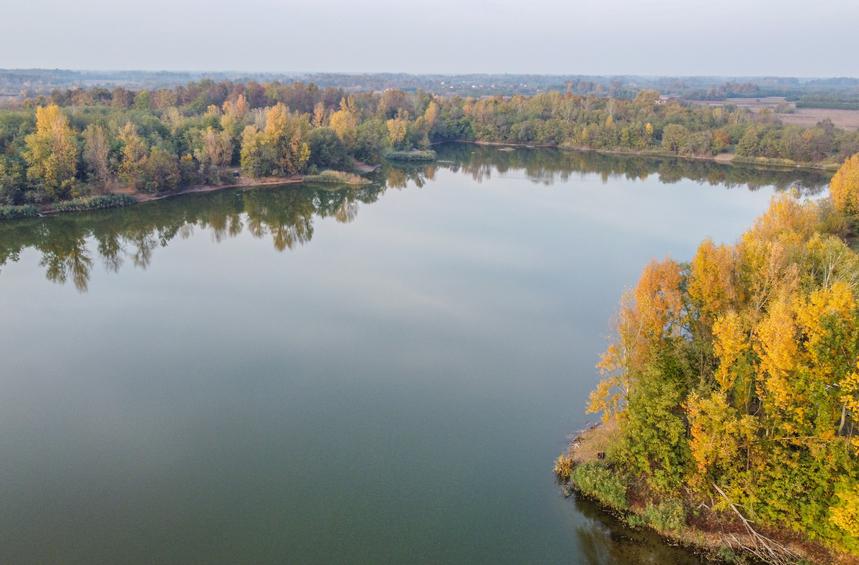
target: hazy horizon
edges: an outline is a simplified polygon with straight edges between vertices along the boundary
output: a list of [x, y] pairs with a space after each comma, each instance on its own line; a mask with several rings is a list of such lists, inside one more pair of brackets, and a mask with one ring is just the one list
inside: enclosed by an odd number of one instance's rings
[[0, 67], [0, 71], [49, 71], [91, 73], [158, 73], [208, 75], [212, 74], [239, 75], [248, 74], [296, 76], [311, 75], [401, 75], [418, 77], [427, 76], [523, 76], [546, 77], [595, 77], [606, 78], [621, 77], [655, 79], [659, 78], [696, 79], [770, 79], [829, 80], [846, 79], [859, 80], [859, 75], [801, 75], [749, 74], [653, 74], [631, 73], [546, 73], [501, 71], [495, 72], [414, 72], [403, 70], [380, 70], [372, 71], [356, 70], [348, 71], [307, 69], [301, 70], [274, 70], [270, 69], [246, 70], [227, 68], [219, 69], [179, 68], [175, 69], [159, 68], [124, 68], [50, 67]]
[[754, 3], [726, 0], [717, 6], [700, 0], [580, 1], [531, 0], [524, 9], [518, 0], [434, 1], [417, 0], [408, 4], [385, 0], [357, 3], [340, 0], [296, 0], [276, 5], [267, 0], [246, 0], [239, 9], [219, 0], [152, 0], [144, 4], [120, 5], [104, 0], [82, 0], [70, 4], [59, 0], [33, 0], [4, 7], [7, 22], [12, 23], [0, 38], [0, 67], [11, 69], [135, 70], [150, 71], [305, 73], [503, 74], [768, 77], [859, 77], [859, 62], [850, 55], [859, 47], [859, 38], [853, 29], [859, 18], [859, 3], [843, 0], [821, 3], [810, 13], [802, 0], [764, 0]]

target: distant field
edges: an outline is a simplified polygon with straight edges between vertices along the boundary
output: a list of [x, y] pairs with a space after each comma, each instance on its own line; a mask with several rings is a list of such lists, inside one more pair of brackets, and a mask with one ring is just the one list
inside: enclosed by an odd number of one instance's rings
[[[756, 112], [767, 109], [772, 111], [783, 123], [808, 127], [812, 126], [825, 119], [830, 119], [836, 127], [848, 130], [859, 130], [859, 110], [830, 109], [818, 108], [796, 108], [795, 104], [786, 100], [782, 97], [762, 97], [760, 98], [732, 98], [710, 101], [691, 101], [692, 103], [713, 106], [722, 106], [730, 104]], [[793, 111], [787, 112], [782, 111], [787, 107]]]
[[838, 127], [849, 130], [855, 130], [859, 129], [859, 110], [829, 109], [805, 108], [799, 108], [792, 114], [779, 114], [779, 117], [784, 123], [805, 126], [812, 126], [824, 119], [828, 118]]

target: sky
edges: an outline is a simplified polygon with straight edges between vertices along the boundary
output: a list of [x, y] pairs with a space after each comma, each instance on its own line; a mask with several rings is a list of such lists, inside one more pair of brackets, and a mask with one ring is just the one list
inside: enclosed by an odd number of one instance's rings
[[105, 70], [191, 70], [204, 71], [486, 73], [771, 76], [859, 76], [859, 0], [553, 0], [74, 0], [0, 0], [0, 68], [59, 68]]

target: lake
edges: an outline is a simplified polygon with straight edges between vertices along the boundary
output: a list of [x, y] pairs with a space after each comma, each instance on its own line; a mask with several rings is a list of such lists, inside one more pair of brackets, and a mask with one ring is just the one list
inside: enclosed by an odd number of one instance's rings
[[662, 545], [650, 535], [627, 530], [585, 502], [564, 498], [550, 471], [569, 435], [595, 419], [584, 413], [587, 395], [599, 378], [594, 366], [610, 335], [610, 321], [623, 290], [634, 285], [643, 266], [654, 257], [688, 260], [703, 237], [732, 243], [766, 207], [773, 192], [795, 184], [811, 194], [827, 181], [814, 175], [764, 172], [697, 162], [639, 159], [542, 150], [503, 150], [462, 145], [441, 147], [437, 164], [380, 170], [374, 186], [346, 189], [292, 185], [184, 196], [125, 209], [0, 224], [0, 559], [4, 563], [696, 563], [694, 555]]

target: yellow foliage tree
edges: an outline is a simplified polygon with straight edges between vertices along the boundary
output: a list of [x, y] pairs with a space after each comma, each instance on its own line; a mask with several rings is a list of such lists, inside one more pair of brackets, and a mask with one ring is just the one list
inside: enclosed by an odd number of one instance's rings
[[689, 296], [696, 304], [700, 311], [703, 324], [705, 329], [709, 329], [717, 315], [730, 307], [735, 300], [735, 292], [733, 280], [734, 260], [732, 250], [728, 246], [722, 245], [716, 246], [709, 238], [700, 245], [692, 261], [688, 289]]
[[849, 483], [842, 486], [838, 494], [838, 503], [831, 509], [830, 516], [830, 520], [850, 537], [854, 539], [859, 538], [859, 489], [850, 487]]
[[438, 103], [433, 100], [428, 105], [424, 113], [423, 117], [428, 127], [430, 128], [434, 125], [438, 118], [439, 112], [439, 107]]
[[735, 376], [733, 369], [738, 360], [749, 348], [749, 333], [744, 327], [742, 317], [735, 312], [731, 311], [718, 317], [713, 324], [714, 350], [719, 362], [715, 375], [716, 380], [723, 391], [729, 391], [734, 384]]
[[618, 412], [629, 388], [629, 377], [643, 368], [656, 348], [654, 344], [674, 334], [680, 323], [683, 306], [680, 288], [681, 278], [680, 266], [670, 259], [661, 262], [653, 261], [646, 266], [634, 290], [624, 294], [615, 326], [618, 339], [607, 348], [597, 366], [605, 378], [591, 394], [588, 405], [588, 413], [602, 412], [604, 419]]
[[756, 426], [753, 416], [740, 416], [728, 402], [724, 392], [716, 392], [706, 398], [697, 393], [690, 395], [686, 406], [690, 427], [690, 447], [691, 453], [700, 474], [698, 480], [704, 480], [713, 469], [728, 469], [735, 464], [743, 447], [748, 448], [754, 438]]
[[784, 411], [802, 407], [790, 382], [790, 375], [797, 367], [799, 350], [797, 336], [797, 329], [791, 305], [791, 297], [782, 296], [771, 304], [767, 317], [758, 326], [756, 332], [757, 337], [756, 350], [760, 358], [759, 371], [765, 388], [763, 395], [768, 396], [774, 407]]
[[856, 154], [846, 160], [832, 178], [830, 182], [830, 194], [834, 205], [837, 210], [847, 214], [855, 214], [859, 213], [859, 154]]
[[78, 151], [74, 133], [67, 118], [57, 105], [36, 108], [36, 131], [25, 138], [26, 148], [24, 155], [28, 163], [27, 176], [32, 180], [41, 182], [47, 192], [53, 197], [64, 196], [71, 190], [77, 171], [77, 159]]
[[683, 305], [680, 288], [681, 278], [680, 265], [669, 259], [659, 262], [654, 260], [646, 266], [639, 280], [634, 292], [636, 307], [640, 318], [642, 333], [647, 337], [652, 339], [659, 338], [673, 330], [680, 321]]
[[329, 119], [329, 124], [338, 136], [347, 146], [351, 146], [355, 141], [357, 133], [357, 116], [354, 107], [354, 103], [347, 98], [342, 98], [339, 110], [333, 113]]
[[122, 153], [122, 161], [120, 165], [120, 177], [122, 181], [136, 188], [140, 188], [142, 181], [142, 174], [148, 154], [148, 149], [146, 143], [138, 133], [136, 126], [132, 123], [128, 121], [119, 132], [118, 137], [123, 146]]
[[390, 144], [394, 147], [400, 147], [406, 137], [408, 129], [408, 121], [399, 117], [387, 120], [386, 125]]

